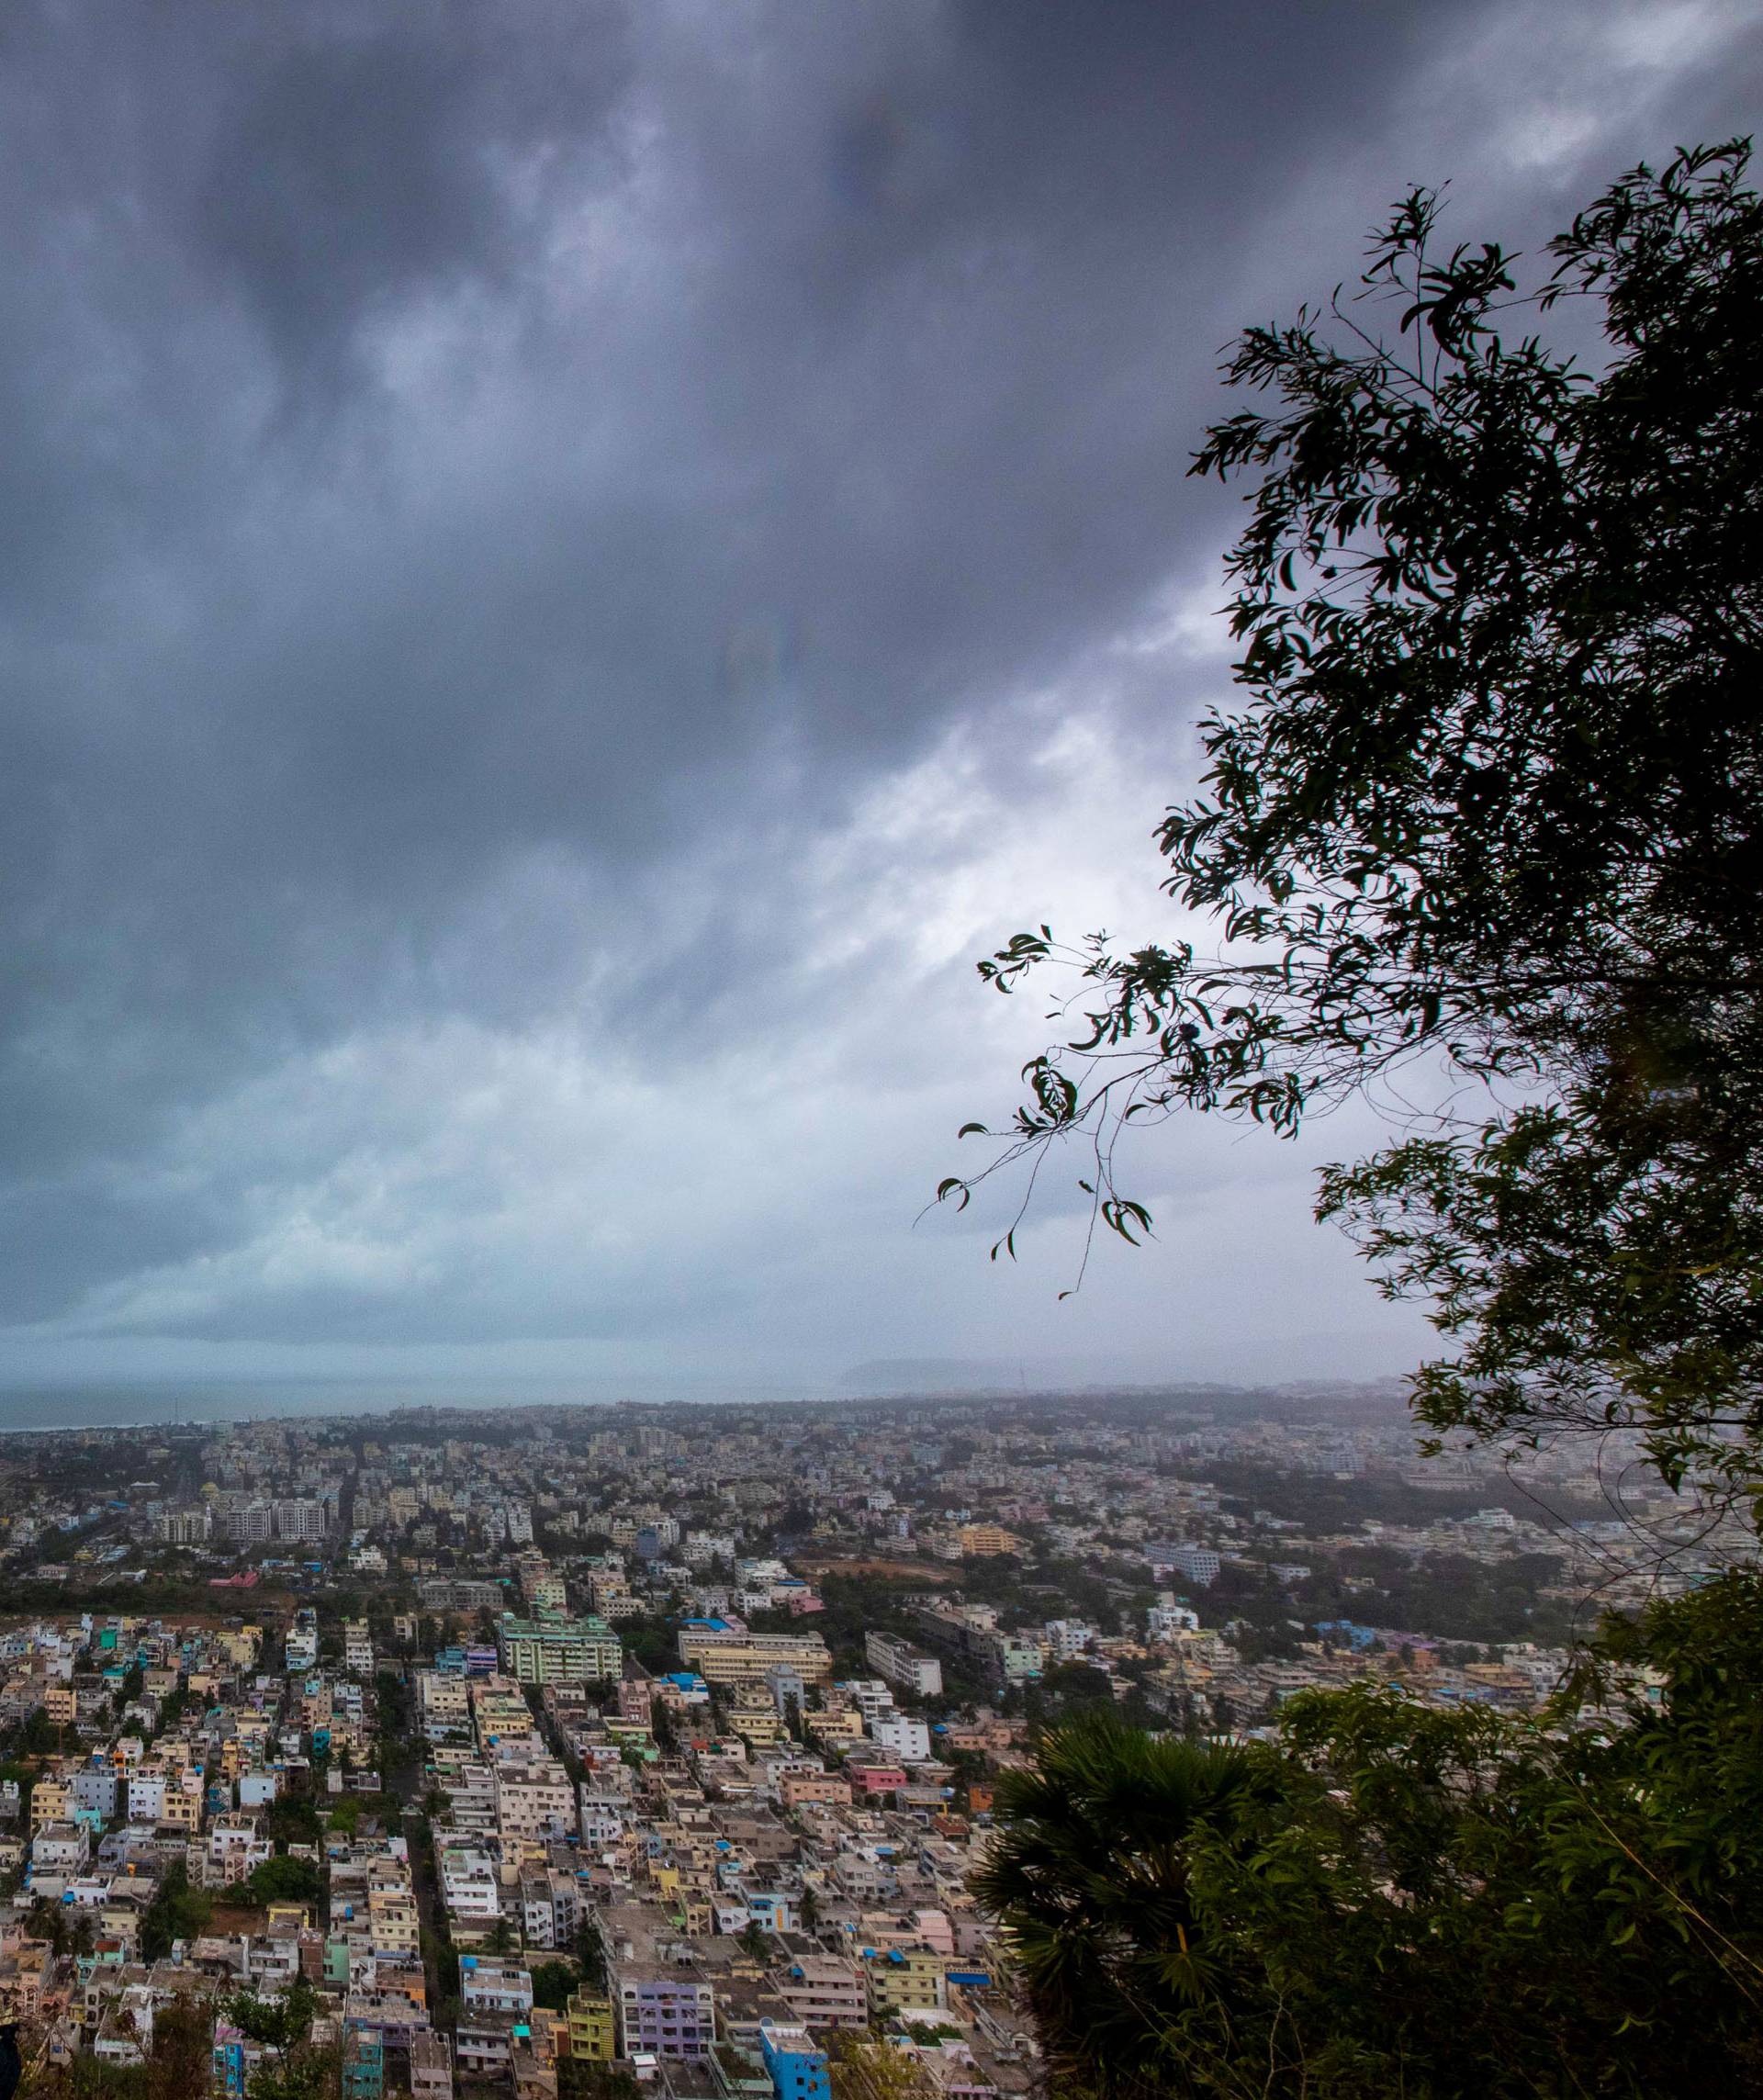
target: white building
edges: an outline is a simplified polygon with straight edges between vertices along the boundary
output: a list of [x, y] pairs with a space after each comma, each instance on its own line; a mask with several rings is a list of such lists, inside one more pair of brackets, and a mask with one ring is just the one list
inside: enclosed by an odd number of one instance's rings
[[531, 1972], [517, 1964], [467, 1955], [460, 1957], [461, 2002], [467, 2010], [499, 2012], [519, 2015], [531, 2012], [534, 2001]]
[[927, 1724], [896, 1711], [876, 1714], [868, 1724], [869, 1735], [878, 1746], [904, 1763], [924, 1763], [930, 1758], [930, 1740]]
[[940, 1662], [894, 1634], [877, 1631], [867, 1634], [865, 1643], [866, 1660], [888, 1683], [924, 1697], [940, 1696], [944, 1688]]
[[1050, 1658], [1056, 1662], [1070, 1662], [1083, 1658], [1096, 1637], [1096, 1630], [1080, 1620], [1052, 1620], [1045, 1624], [1043, 1632]]
[[325, 1538], [327, 1526], [325, 1507], [321, 1501], [304, 1498], [277, 1500], [273, 1506], [275, 1537], [284, 1542], [320, 1542]]

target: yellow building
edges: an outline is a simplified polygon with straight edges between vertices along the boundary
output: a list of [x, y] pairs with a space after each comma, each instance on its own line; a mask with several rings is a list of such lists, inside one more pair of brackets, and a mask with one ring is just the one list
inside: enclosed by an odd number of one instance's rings
[[204, 1802], [204, 1780], [199, 1770], [187, 1769], [167, 1775], [161, 1809], [161, 1821], [193, 1837], [199, 1831]]
[[1025, 1543], [1015, 1534], [994, 1524], [975, 1523], [960, 1526], [955, 1534], [962, 1557], [1022, 1554]]
[[420, 1944], [420, 1917], [414, 1893], [408, 1882], [388, 1881], [371, 1883], [368, 1893], [369, 1934], [376, 1952], [397, 1957], [416, 1956]]
[[583, 1987], [568, 1997], [567, 2016], [569, 2055], [578, 2060], [610, 2062], [615, 2055], [615, 2027], [612, 2005], [609, 1997]]
[[878, 2020], [901, 2008], [941, 2007], [947, 2004], [946, 1965], [943, 1957], [926, 1947], [904, 1947], [880, 1950], [864, 1958], [864, 1978], [870, 2017]]
[[63, 1779], [45, 1775], [38, 1779], [30, 1793], [32, 1828], [46, 1823], [72, 1820], [73, 1798], [69, 1784]]
[[795, 1668], [804, 1679], [822, 1682], [832, 1675], [832, 1656], [818, 1635], [804, 1636], [777, 1634], [736, 1634], [715, 1627], [688, 1627], [679, 1635], [679, 1650], [683, 1666], [702, 1676], [710, 1686], [725, 1686], [764, 1679], [768, 1670], [778, 1666]]

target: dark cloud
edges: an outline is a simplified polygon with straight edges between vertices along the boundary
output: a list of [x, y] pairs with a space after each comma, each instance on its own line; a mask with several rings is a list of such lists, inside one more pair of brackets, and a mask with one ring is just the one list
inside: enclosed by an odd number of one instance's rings
[[[1133, 838], [1071, 840], [1043, 754], [1061, 708], [1158, 768], [1175, 764], [1190, 691], [1107, 653], [1207, 564], [1229, 505], [1184, 477], [1232, 327], [1346, 272], [1366, 210], [1415, 176], [1454, 173], [1519, 218], [1679, 135], [1726, 128], [1757, 40], [1712, 0], [1668, 90], [1645, 86], [1645, 11], [1562, 7], [1531, 34], [1519, 6], [1108, 4], [613, 5], [613, 0], [69, 9], [43, 2], [0, 19], [0, 689], [7, 759], [0, 773], [0, 1320], [81, 1317], [184, 1334], [604, 1332], [739, 1301], [745, 1225], [651, 1289], [660, 1226], [628, 1218], [618, 1257], [483, 1256], [469, 1222], [518, 1201], [496, 1125], [432, 1182], [410, 1165], [435, 1138], [400, 1088], [428, 1089], [431, 1125], [467, 1122], [500, 1041], [567, 1027], [581, 1071], [666, 1074], [629, 1112], [657, 1129], [728, 1080], [716, 1061], [745, 1042], [788, 1090], [748, 1112], [803, 1127], [832, 1086], [814, 1031], [881, 1072], [936, 1072], [881, 978], [952, 985], [954, 961], [920, 962], [893, 903], [926, 874], [957, 893], [1008, 824], [1047, 800], [1045, 860], [1135, 851]], [[951, 734], [983, 755], [979, 829], [865, 814], [893, 780], [932, 803]], [[325, 1086], [324, 1060], [460, 1023], [478, 1032], [450, 1067]], [[1525, 113], [1525, 53], [1554, 36], [1560, 95], [1605, 62], [1633, 109]], [[1503, 144], [1450, 100], [1478, 65], [1535, 133]], [[276, 1263], [301, 1218], [317, 1238], [359, 1231], [363, 1269]], [[866, 1230], [911, 1214], [916, 1158], [877, 1197]], [[415, 1268], [387, 1257], [443, 1212], [462, 1222]]]
[[449, 7], [288, 10], [255, 14], [245, 44], [210, 73], [219, 91], [216, 120], [191, 204], [196, 244], [224, 284], [236, 288], [294, 380], [333, 376], [362, 331], [413, 299], [444, 297], [469, 283], [505, 296], [517, 287], [545, 206], [560, 181], [588, 179], [604, 145], [604, 128], [630, 82], [623, 19], [611, 6], [522, 8], [519, 26], [487, 10]]

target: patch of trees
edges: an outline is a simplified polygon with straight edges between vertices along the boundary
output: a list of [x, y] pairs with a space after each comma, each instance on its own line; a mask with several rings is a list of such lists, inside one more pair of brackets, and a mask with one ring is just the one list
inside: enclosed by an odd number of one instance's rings
[[[1262, 2094], [1376, 2100], [1398, 2091], [1448, 2096], [1763, 2092], [1756, 1995], [1763, 1947], [1763, 1771], [1755, 1752], [1763, 1698], [1763, 1579], [1746, 1570], [1610, 1630], [1555, 1709], [1522, 1723], [1486, 1710], [1435, 1711], [1387, 1689], [1307, 1694], [1282, 1709], [1279, 1742], [1229, 1749], [1138, 1734], [1095, 1712], [1041, 1739], [1036, 1770], [1000, 1776], [995, 1804], [1004, 1833], [976, 1889], [1006, 1926], [1062, 2093], [1101, 2100]], [[1605, 1704], [1611, 1724], [1587, 1728], [1576, 1720], [1588, 1696]]]
[[206, 1891], [190, 1886], [185, 1867], [178, 1861], [168, 1868], [141, 1919], [139, 1940], [143, 1960], [151, 1962], [168, 1956], [174, 1941], [192, 1939], [207, 1930], [213, 1908], [212, 1900]]

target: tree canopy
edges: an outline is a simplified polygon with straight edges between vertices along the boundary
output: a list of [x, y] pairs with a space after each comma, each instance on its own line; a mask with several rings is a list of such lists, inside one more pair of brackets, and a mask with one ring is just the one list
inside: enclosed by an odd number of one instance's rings
[[1004, 1924], [1061, 2084], [1076, 2100], [1166, 2100], [1173, 2095], [1308, 2095], [1310, 2100], [1376, 2100], [1394, 2092], [1493, 2100], [1763, 2090], [1763, 1764], [1757, 1754], [1763, 1700], [1763, 1584], [1737, 1572], [1608, 1633], [1576, 1680], [1534, 1721], [1477, 1707], [1440, 1712], [1381, 1687], [1302, 1695], [1286, 1708], [1279, 1743], [1222, 1749], [1149, 1738], [1095, 1713], [1044, 1738], [1036, 1769], [1001, 1774], [995, 1793], [1002, 1831], [975, 1890]]
[[[1117, 954], [1103, 934], [1066, 948], [1046, 926], [1019, 934], [980, 968], [1005, 993], [1059, 961], [1078, 969], [1082, 1028], [1024, 1068], [1028, 1092], [991, 1165], [938, 1191], [959, 1204], [997, 1167], [1078, 1137], [1095, 1225], [1137, 1241], [1152, 1221], [1116, 1169], [1129, 1128], [1192, 1109], [1255, 1119], [1288, 1134], [1316, 1109], [1430, 1061], [1445, 1105], [1374, 1158], [1325, 1173], [1319, 1209], [1353, 1231], [1389, 1294], [1422, 1296], [1455, 1350], [1419, 1377], [1417, 1412], [1432, 1428], [1499, 1437], [1634, 1423], [1667, 1476], [1754, 1469], [1763, 1432], [1763, 204], [1747, 185], [1748, 143], [1734, 140], [1624, 174], [1530, 265], [1497, 243], [1444, 245], [1441, 196], [1415, 190], [1375, 237], [1356, 295], [1243, 334], [1225, 370], [1230, 384], [1264, 399], [1213, 426], [1192, 471], [1251, 484], [1251, 517], [1229, 556], [1238, 695], [1200, 725], [1207, 766], [1196, 797], [1170, 809], [1158, 835], [1171, 899], [1217, 930], [1207, 953], [1185, 939]], [[1602, 331], [1593, 365], [1546, 334], [1576, 309]]]

